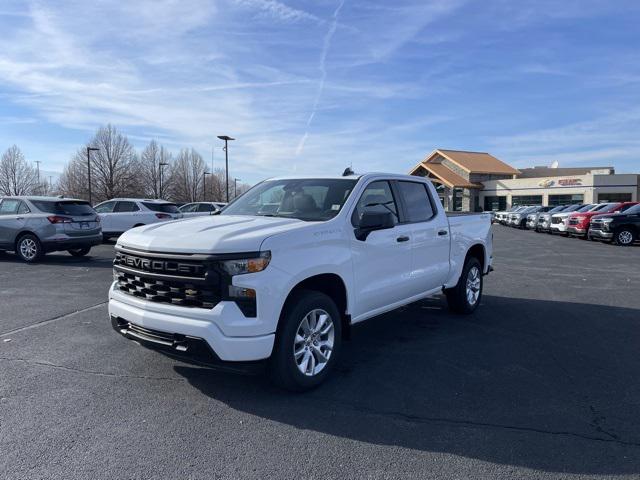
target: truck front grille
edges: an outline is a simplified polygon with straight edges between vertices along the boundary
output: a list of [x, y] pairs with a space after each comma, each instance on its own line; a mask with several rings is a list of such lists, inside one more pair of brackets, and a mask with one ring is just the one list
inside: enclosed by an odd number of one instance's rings
[[558, 224], [562, 223], [562, 218], [560, 217], [552, 217], [552, 224]]
[[205, 286], [183, 280], [173, 279], [159, 280], [143, 273], [132, 273], [115, 270], [118, 289], [123, 293], [150, 301], [181, 306], [212, 309], [221, 299], [219, 295], [217, 286]]
[[579, 220], [575, 218], [573, 218], [569, 220], [569, 225], [577, 225], [579, 224]]

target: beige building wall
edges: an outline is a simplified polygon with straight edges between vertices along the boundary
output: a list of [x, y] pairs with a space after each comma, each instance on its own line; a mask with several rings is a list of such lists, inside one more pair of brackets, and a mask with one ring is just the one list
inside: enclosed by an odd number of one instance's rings
[[542, 205], [548, 205], [550, 195], [583, 195], [584, 203], [597, 203], [599, 194], [610, 193], [630, 193], [632, 201], [640, 201], [640, 174], [626, 174], [598, 175], [588, 174], [563, 177], [528, 178], [486, 181], [482, 182], [485, 188], [480, 192], [479, 204], [484, 207], [484, 197], [501, 196], [506, 197], [507, 209], [511, 206], [513, 196], [537, 195], [542, 196]]

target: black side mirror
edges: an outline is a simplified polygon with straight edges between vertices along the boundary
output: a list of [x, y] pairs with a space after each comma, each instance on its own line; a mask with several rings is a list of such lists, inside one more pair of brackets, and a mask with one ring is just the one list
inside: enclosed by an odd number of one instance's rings
[[393, 228], [395, 225], [393, 213], [387, 211], [385, 212], [381, 212], [365, 211], [360, 220], [358, 227], [355, 231], [355, 235], [358, 240], [365, 241], [368, 235], [373, 231]]

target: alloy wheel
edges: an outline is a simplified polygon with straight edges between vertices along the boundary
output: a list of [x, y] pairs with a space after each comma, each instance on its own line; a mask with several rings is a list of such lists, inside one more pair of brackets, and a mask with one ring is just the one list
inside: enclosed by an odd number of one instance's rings
[[324, 310], [320, 309], [314, 309], [304, 316], [297, 329], [294, 341], [293, 349], [296, 365], [299, 371], [306, 376], [314, 376], [320, 373], [326, 366], [332, 354], [335, 338], [334, 325], [332, 317]]
[[38, 248], [37, 244], [34, 240], [30, 238], [26, 238], [20, 242], [20, 252], [23, 257], [27, 260], [33, 260], [37, 256]]
[[479, 268], [477, 266], [473, 266], [469, 271], [467, 276], [466, 289], [466, 294], [468, 303], [472, 306], [476, 304], [480, 295], [480, 287], [481, 283], [480, 272]]
[[633, 236], [631, 232], [627, 230], [623, 230], [625, 231], [621, 231], [618, 235], [618, 241], [622, 244], [626, 245], [630, 244], [633, 240]]

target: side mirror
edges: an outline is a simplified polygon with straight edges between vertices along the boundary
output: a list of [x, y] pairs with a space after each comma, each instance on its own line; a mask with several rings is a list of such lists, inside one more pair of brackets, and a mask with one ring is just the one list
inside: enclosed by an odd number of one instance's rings
[[358, 226], [355, 231], [355, 235], [358, 240], [365, 241], [368, 235], [373, 231], [393, 228], [395, 226], [394, 217], [391, 212], [381, 212], [365, 211], [361, 218]]

